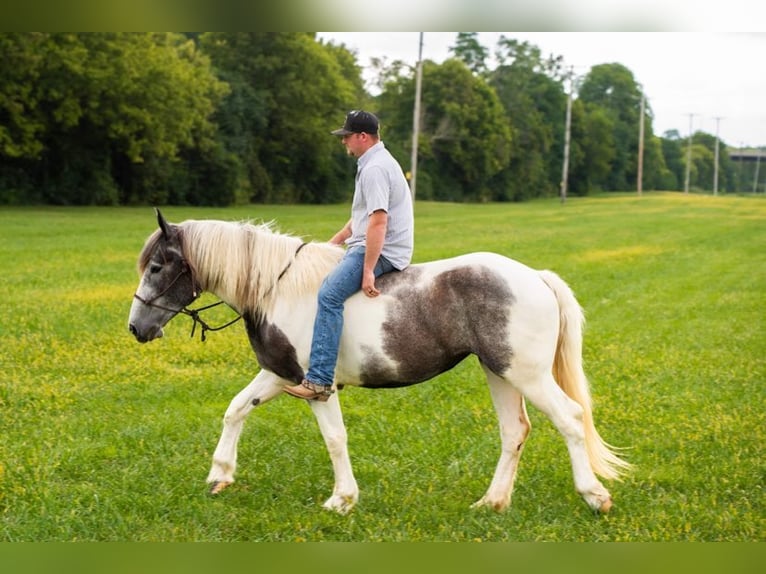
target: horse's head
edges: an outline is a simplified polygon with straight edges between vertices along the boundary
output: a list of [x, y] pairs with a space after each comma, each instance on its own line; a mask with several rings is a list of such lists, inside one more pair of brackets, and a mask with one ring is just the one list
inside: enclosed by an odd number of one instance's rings
[[129, 329], [139, 342], [144, 343], [163, 336], [163, 326], [199, 296], [200, 290], [195, 280], [193, 269], [185, 258], [182, 243], [182, 235], [179, 227], [168, 223], [157, 209], [159, 229], [148, 238], [139, 258], [138, 267], [141, 279], [132, 304], [129, 319]]

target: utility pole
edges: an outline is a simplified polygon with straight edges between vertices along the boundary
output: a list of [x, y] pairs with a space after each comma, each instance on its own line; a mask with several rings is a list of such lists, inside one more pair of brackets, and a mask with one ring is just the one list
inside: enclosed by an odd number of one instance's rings
[[561, 203], [565, 203], [567, 192], [569, 155], [570, 151], [571, 114], [573, 91], [573, 66], [570, 66], [569, 77], [569, 92], [567, 101], [565, 127], [564, 156], [562, 171], [561, 188], [560, 193]]
[[412, 199], [415, 200], [417, 175], [418, 148], [420, 125], [420, 106], [422, 86], [422, 62], [423, 38], [424, 32], [419, 32], [419, 47], [418, 60], [416, 66], [415, 98], [413, 114], [413, 127], [410, 183]]
[[743, 163], [744, 142], [740, 142], [740, 146], [739, 150], [740, 154], [739, 159], [739, 174], [737, 187], [737, 191], [744, 190], [745, 188], [744, 180]]
[[715, 143], [714, 166], [714, 179], [713, 192], [714, 196], [717, 196], [718, 188], [719, 161], [719, 126], [721, 117], [715, 117], [716, 123], [716, 139]]
[[639, 138], [638, 147], [638, 156], [637, 179], [637, 193], [640, 197], [642, 194], [643, 159], [644, 151], [644, 126], [645, 104], [645, 96], [642, 92], [640, 110]]
[[692, 121], [695, 114], [691, 113], [687, 115], [689, 115], [689, 137], [687, 153], [686, 168], [685, 180], [684, 193], [688, 194], [689, 192], [690, 181], [691, 159], [692, 141], [693, 137], [692, 128]]
[[755, 171], [753, 187], [753, 194], [757, 193], [757, 188], [759, 176], [759, 170], [761, 154], [761, 150], [757, 148], [757, 155]]

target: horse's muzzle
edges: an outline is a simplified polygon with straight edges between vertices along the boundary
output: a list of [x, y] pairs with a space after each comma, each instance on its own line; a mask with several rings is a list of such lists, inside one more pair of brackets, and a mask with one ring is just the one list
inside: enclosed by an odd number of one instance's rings
[[139, 343], [145, 343], [161, 337], [164, 335], [162, 327], [153, 327], [145, 331], [140, 330], [134, 323], [129, 323], [129, 329]]

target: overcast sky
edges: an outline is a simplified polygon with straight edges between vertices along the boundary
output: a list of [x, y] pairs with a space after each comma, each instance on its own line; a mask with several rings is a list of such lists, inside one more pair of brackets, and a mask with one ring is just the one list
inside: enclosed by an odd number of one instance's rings
[[[766, 146], [766, 33], [654, 32], [480, 32], [478, 41], [492, 53], [500, 35], [528, 41], [541, 49], [544, 55], [563, 56], [566, 65], [573, 65], [576, 74], [585, 75], [592, 65], [616, 62], [622, 64], [632, 71], [635, 79], [643, 88], [654, 116], [654, 132], [659, 135], [674, 128], [684, 137], [689, 131], [689, 114], [693, 114], [692, 129], [716, 134], [716, 117], [720, 117], [719, 136], [728, 146]], [[389, 62], [398, 59], [414, 64], [418, 56], [419, 32], [318, 32], [320, 38], [344, 44], [358, 54], [358, 64], [368, 67], [371, 57], [385, 57]], [[440, 62], [449, 56], [449, 47], [455, 43], [457, 32], [424, 32], [423, 58]]]

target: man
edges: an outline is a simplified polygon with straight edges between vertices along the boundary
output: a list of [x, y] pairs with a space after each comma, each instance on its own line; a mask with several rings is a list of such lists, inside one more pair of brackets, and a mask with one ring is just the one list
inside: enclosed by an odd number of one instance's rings
[[347, 113], [343, 127], [330, 133], [340, 137], [349, 155], [359, 158], [350, 219], [342, 229], [331, 238], [330, 243], [347, 245], [347, 250], [341, 262], [325, 279], [318, 293], [318, 309], [314, 327], [309, 369], [301, 384], [284, 388], [286, 392], [295, 397], [311, 400], [327, 401], [334, 391], [333, 384], [338, 351], [343, 325], [343, 310], [346, 299], [361, 289], [365, 296], [373, 298], [380, 294], [374, 280], [383, 273], [406, 268], [411, 263], [414, 235], [414, 220], [411, 194], [405, 177], [399, 164], [388, 151], [379, 137], [379, 122], [374, 114], [360, 110]]

